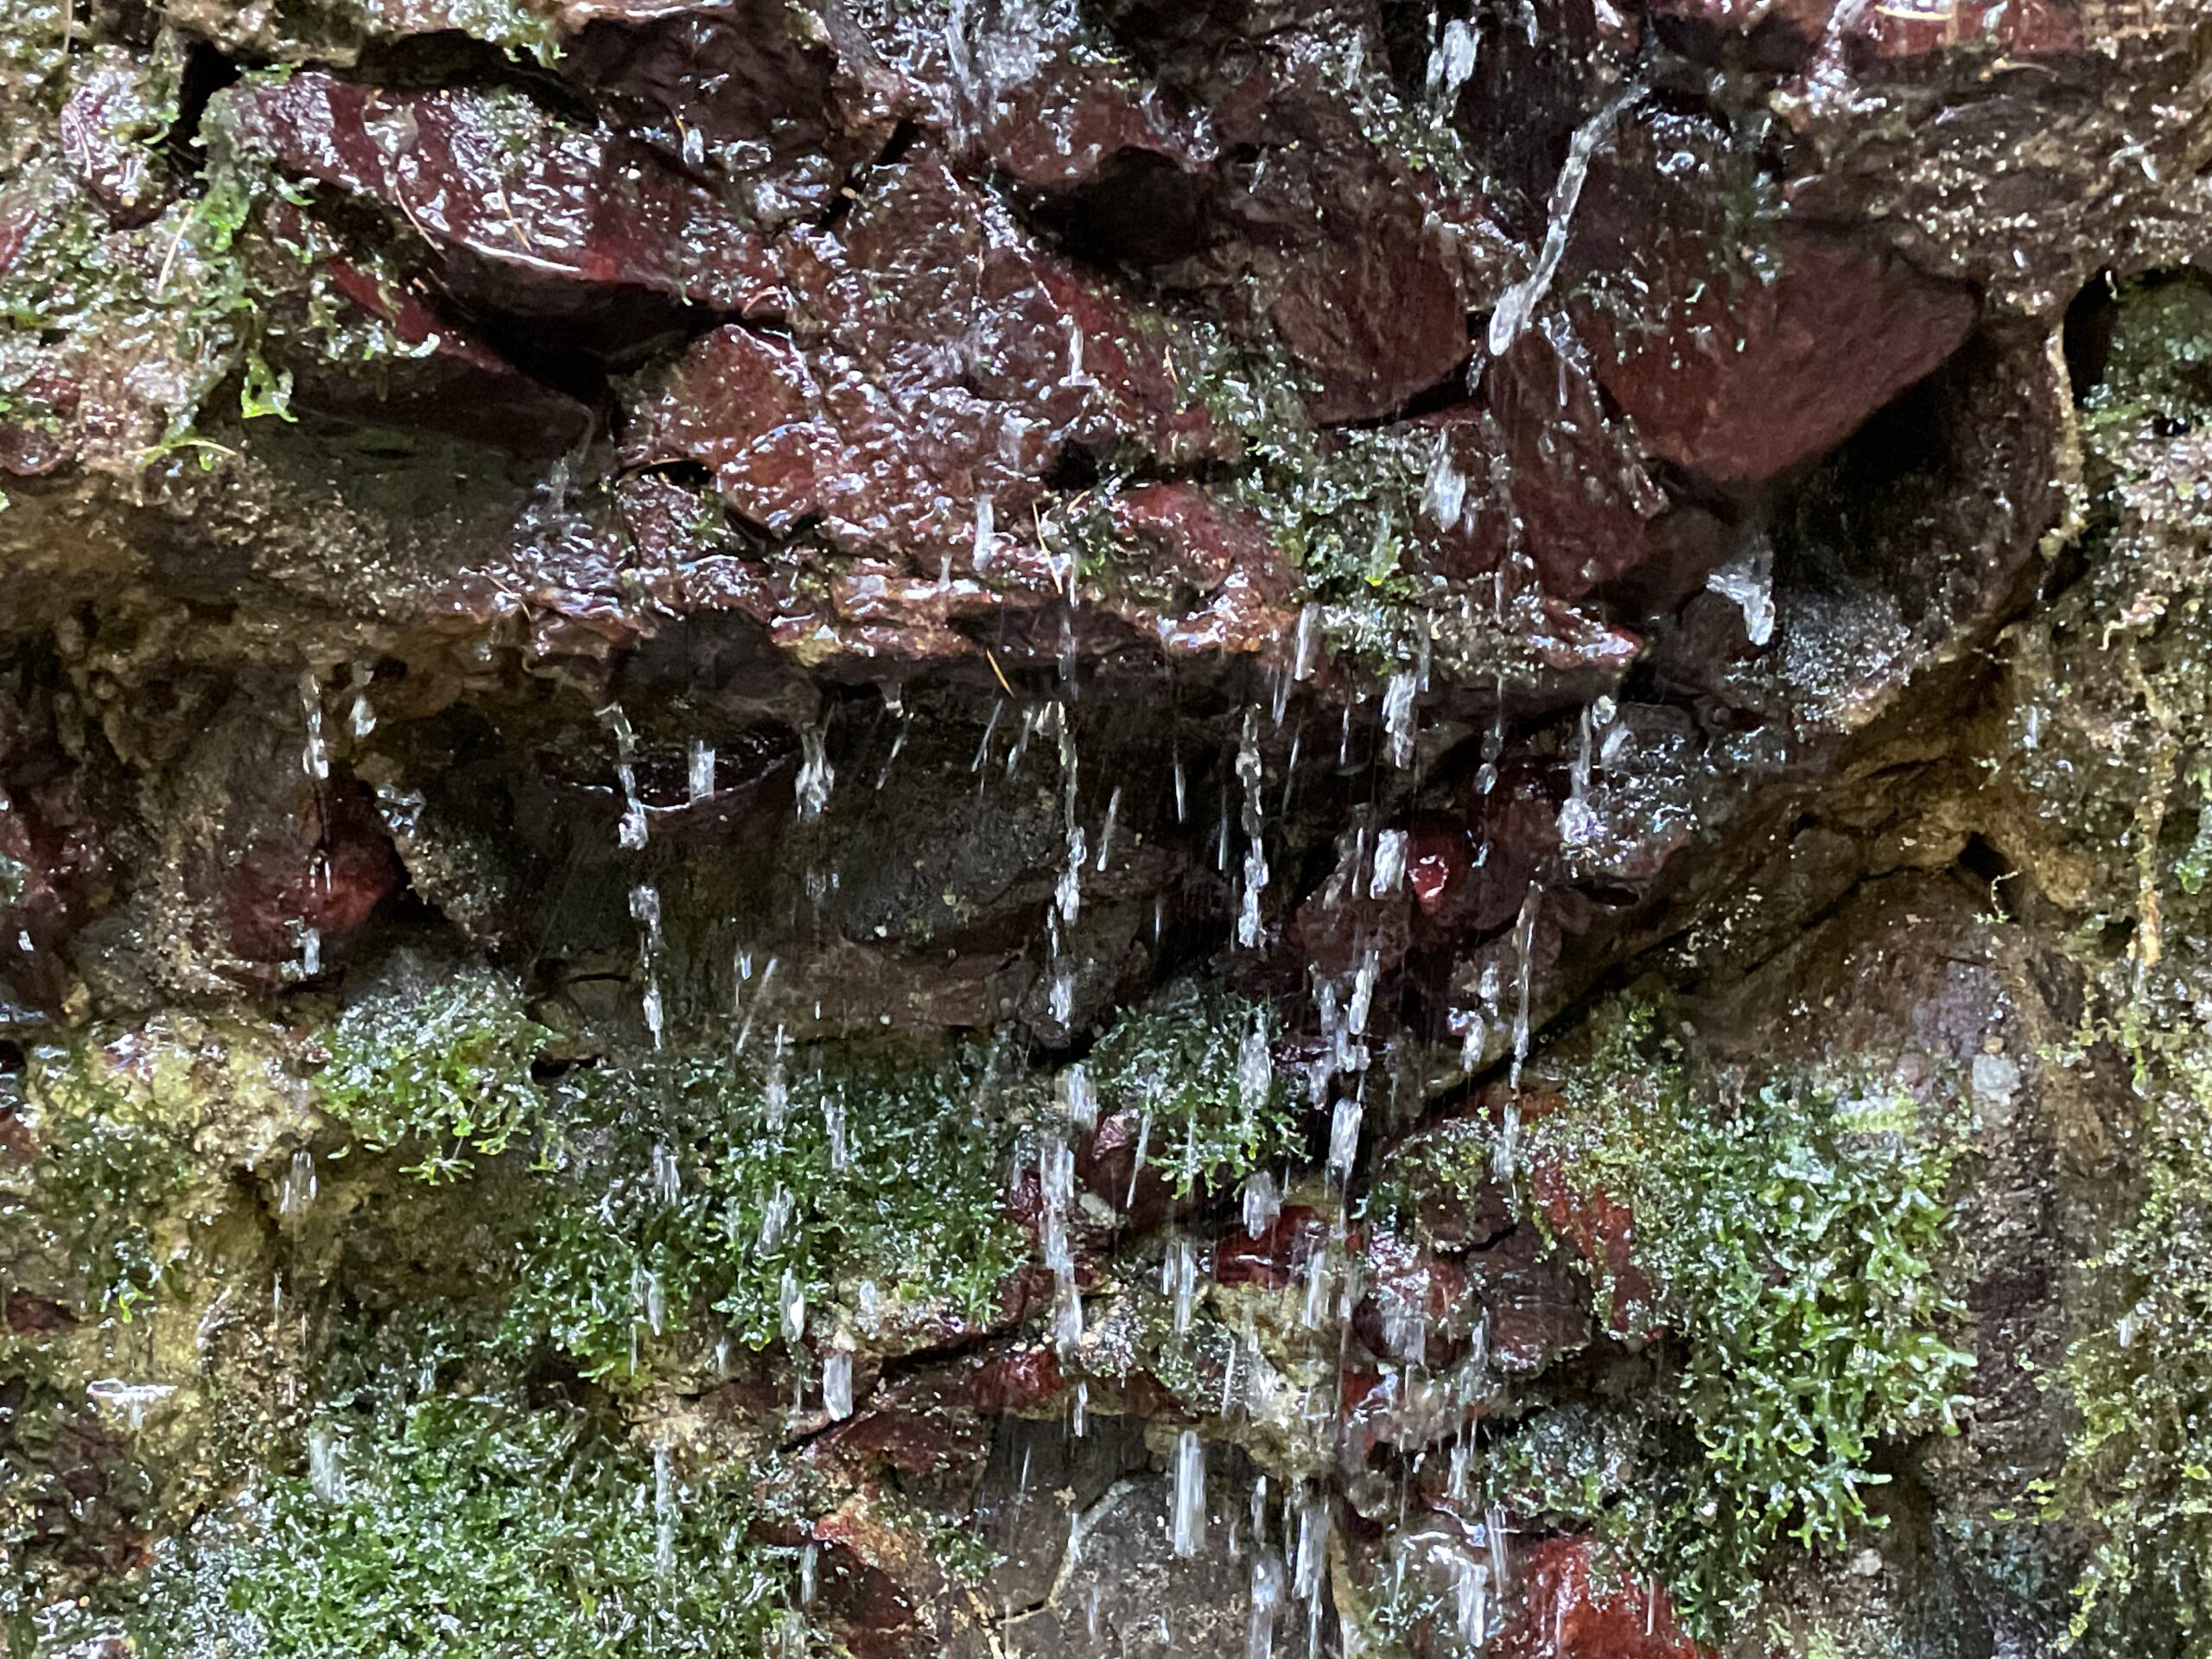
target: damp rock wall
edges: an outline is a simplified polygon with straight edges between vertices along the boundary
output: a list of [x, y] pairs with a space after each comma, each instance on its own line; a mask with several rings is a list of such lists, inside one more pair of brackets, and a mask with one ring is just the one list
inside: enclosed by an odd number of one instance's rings
[[2208, 1659], [2212, 1637], [2212, 11], [2179, 0], [14, 0], [0, 22], [0, 1620], [14, 1659], [386, 1656], [1047, 1659]]

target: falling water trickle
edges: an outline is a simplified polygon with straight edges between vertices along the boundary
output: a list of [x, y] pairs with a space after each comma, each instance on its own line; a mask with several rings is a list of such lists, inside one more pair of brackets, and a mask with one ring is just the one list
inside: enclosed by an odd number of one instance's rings
[[616, 777], [624, 804], [617, 830], [618, 845], [625, 851], [639, 851], [648, 843], [649, 826], [645, 806], [639, 792], [636, 774], [637, 739], [632, 727], [620, 703], [612, 703], [598, 712], [615, 739], [617, 753]]
[[641, 884], [631, 891], [629, 904], [631, 916], [639, 925], [641, 935], [641, 971], [645, 981], [642, 996], [643, 1018], [654, 1048], [658, 1050], [663, 1044], [664, 1013], [659, 973], [664, 943], [661, 900], [658, 889], [651, 884]]
[[1415, 753], [1414, 702], [1418, 687], [1418, 675], [1412, 671], [1404, 671], [1392, 676], [1386, 686], [1382, 716], [1392, 765], [1402, 771], [1412, 766]]
[[797, 813], [801, 822], [812, 822], [819, 818], [827, 805], [835, 780], [835, 770], [828, 756], [826, 744], [826, 722], [816, 722], [801, 728], [802, 760], [796, 785]]
[[1589, 800], [1593, 755], [1593, 709], [1586, 706], [1580, 713], [1570, 759], [1568, 791], [1557, 814], [1557, 826], [1562, 845], [1569, 849], [1590, 846], [1603, 838], [1604, 822]]
[[653, 1454], [653, 1510], [656, 1524], [655, 1570], [664, 1578], [673, 1573], [676, 1565], [676, 1535], [678, 1509], [671, 1454], [666, 1444], [656, 1445]]
[[1179, 1336], [1188, 1332], [1192, 1320], [1198, 1279], [1198, 1261], [1195, 1249], [1188, 1238], [1179, 1236], [1172, 1244], [1163, 1262], [1162, 1289], [1173, 1297], [1174, 1331]]
[[1262, 801], [1264, 771], [1258, 747], [1258, 710], [1247, 709], [1236, 762], [1236, 772], [1243, 791], [1242, 825], [1248, 842], [1237, 931], [1238, 944], [1247, 949], [1257, 947], [1262, 938], [1262, 899], [1270, 877], [1264, 849]]
[[1531, 1041], [1531, 981], [1535, 938], [1541, 893], [1541, 887], [1533, 882], [1528, 890], [1514, 930], [1516, 1004], [1510, 1084], [1517, 1090]]
[[306, 738], [302, 763], [306, 776], [315, 782], [327, 781], [330, 774], [329, 755], [324, 733], [324, 721], [319, 676], [312, 668], [302, 670], [299, 678], [299, 694], [306, 730]]
[[1571, 137], [1568, 152], [1549, 200], [1548, 230], [1534, 269], [1500, 297], [1488, 324], [1486, 342], [1491, 356], [1502, 356], [1516, 344], [1553, 284], [1567, 246], [1573, 217], [1591, 164], [1600, 147], [1611, 138], [1628, 98], [1624, 92], [1586, 119]]
[[1327, 1166], [1332, 1182], [1340, 1188], [1348, 1184], [1356, 1163], [1363, 1108], [1357, 1099], [1348, 1096], [1338, 1098], [1332, 1110]]
[[377, 725], [377, 717], [369, 691], [373, 672], [367, 664], [356, 663], [350, 668], [348, 687], [351, 696], [346, 723], [349, 734], [355, 740], [365, 739], [373, 733]]
[[1772, 639], [1777, 617], [1773, 592], [1773, 548], [1764, 537], [1710, 572], [1707, 582], [1707, 589], [1735, 603], [1742, 612], [1748, 642], [1755, 647], [1764, 647]]
[[1206, 1523], [1205, 1498], [1205, 1454], [1204, 1444], [1195, 1429], [1185, 1429], [1179, 1439], [1173, 1465], [1172, 1539], [1174, 1556], [1185, 1559], [1194, 1556], [1203, 1545]]
[[1256, 1550], [1252, 1561], [1248, 1625], [1247, 1659], [1270, 1659], [1274, 1648], [1275, 1622], [1285, 1589], [1283, 1565], [1279, 1556], [1268, 1549]]
[[315, 1160], [311, 1152], [303, 1147], [294, 1150], [285, 1174], [280, 1185], [278, 1209], [280, 1216], [289, 1218], [301, 1216], [317, 1196], [318, 1178]]
[[842, 1347], [833, 1347], [824, 1355], [823, 1385], [824, 1409], [832, 1420], [842, 1421], [851, 1416], [854, 1410], [853, 1382], [853, 1354]]
[[1099, 1115], [1098, 1097], [1086, 1063], [1077, 1062], [1067, 1068], [1059, 1079], [1059, 1088], [1069, 1123], [1077, 1130], [1088, 1130], [1096, 1127]]
[[786, 1267], [781, 1276], [779, 1296], [780, 1333], [786, 1346], [796, 1346], [804, 1337], [806, 1324], [807, 1308], [803, 1290], [793, 1268]]
[[1476, 25], [1472, 20], [1454, 18], [1446, 22], [1427, 66], [1426, 89], [1438, 119], [1447, 120], [1457, 105], [1459, 94], [1472, 76], [1478, 58], [1478, 38]]
[[1281, 1192], [1274, 1177], [1265, 1171], [1257, 1171], [1248, 1178], [1242, 1200], [1241, 1217], [1248, 1236], [1256, 1239], [1269, 1230], [1280, 1215], [1282, 1203]]
[[307, 1437], [307, 1453], [310, 1489], [322, 1503], [335, 1505], [346, 1503], [350, 1494], [343, 1462], [343, 1442], [337, 1432], [327, 1424], [317, 1423], [309, 1428]]

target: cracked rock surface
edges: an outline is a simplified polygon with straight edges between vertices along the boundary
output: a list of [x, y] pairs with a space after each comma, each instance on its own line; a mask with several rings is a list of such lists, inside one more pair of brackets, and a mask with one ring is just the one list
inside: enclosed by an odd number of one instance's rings
[[17, 0], [0, 16], [0, 1632], [9, 1657], [922, 1659], [2212, 1659], [2212, 11], [2197, 0]]

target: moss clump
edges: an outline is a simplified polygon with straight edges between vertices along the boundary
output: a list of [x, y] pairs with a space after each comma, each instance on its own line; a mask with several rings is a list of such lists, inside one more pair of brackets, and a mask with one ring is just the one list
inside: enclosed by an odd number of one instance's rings
[[[24, 1099], [5, 1103], [20, 1120], [36, 1151], [27, 1161], [0, 1159], [0, 1240], [16, 1288], [60, 1300], [79, 1318], [116, 1317], [128, 1321], [141, 1304], [159, 1294], [166, 1274], [188, 1253], [188, 1219], [178, 1212], [200, 1171], [193, 1157], [196, 1116], [176, 1112], [179, 1079], [158, 1037], [145, 1035], [108, 1049], [88, 1038], [38, 1047], [29, 1057]], [[124, 1066], [149, 1063], [156, 1073], [153, 1086], [135, 1088]]]
[[1230, 1182], [1301, 1151], [1287, 1093], [1269, 1068], [1263, 1088], [1248, 1100], [1239, 1064], [1254, 1036], [1263, 1045], [1273, 1031], [1274, 1015], [1268, 1006], [1215, 985], [1185, 982], [1142, 1008], [1126, 1013], [1097, 1040], [1087, 1065], [1102, 1103], [1143, 1114], [1148, 1123], [1145, 1156], [1153, 1166], [1171, 1170], [1177, 1195], [1189, 1197], [1201, 1179]]
[[147, 446], [135, 457], [141, 464], [198, 444], [191, 430], [202, 405], [218, 386], [233, 375], [247, 375], [242, 413], [277, 412], [277, 387], [266, 372], [248, 373], [261, 359], [258, 295], [238, 245], [271, 185], [264, 168], [212, 168], [200, 194], [172, 200], [146, 226], [113, 230], [95, 200], [68, 189], [57, 166], [47, 164], [48, 205], [31, 217], [21, 247], [0, 280], [0, 414], [31, 426], [56, 425], [60, 418], [48, 403], [57, 361], [104, 385], [128, 365], [130, 397], [145, 407]]
[[[1667, 1584], [1692, 1628], [1713, 1634], [1742, 1615], [1757, 1593], [1760, 1561], [1784, 1535], [1810, 1548], [1838, 1548], [1869, 1518], [1863, 1492], [1887, 1478], [1872, 1466], [1881, 1444], [1954, 1427], [1972, 1358], [1946, 1340], [1944, 1329], [1964, 1314], [1938, 1269], [1952, 1227], [1945, 1200], [1953, 1154], [1917, 1131], [1909, 1103], [1802, 1080], [1774, 1080], [1718, 1100], [1692, 1091], [1677, 1048], [1655, 1038], [1649, 1011], [1626, 1018], [1594, 1064], [1569, 1082], [1567, 1109], [1532, 1126], [1532, 1156], [1558, 1159], [1571, 1186], [1604, 1191], [1634, 1213], [1637, 1262], [1653, 1283], [1652, 1316], [1669, 1332], [1675, 1383], [1653, 1416], [1659, 1453], [1624, 1517], [1631, 1550]], [[1602, 1300], [1622, 1294], [1599, 1271]]]
[[1241, 435], [1243, 460], [1229, 483], [1229, 497], [1259, 517], [1281, 555], [1301, 571], [1313, 598], [1326, 604], [1402, 602], [1414, 597], [1414, 585], [1400, 568], [1436, 440], [1433, 432], [1356, 429], [1321, 432], [1313, 428], [1306, 404], [1313, 385], [1279, 349], [1249, 346], [1216, 327], [1187, 324], [1177, 331], [1175, 358], [1187, 391], [1217, 423]]
[[166, 1546], [124, 1624], [143, 1652], [194, 1656], [251, 1653], [273, 1659], [333, 1659], [349, 1655], [530, 1655], [538, 1659], [615, 1659], [677, 1655], [757, 1659], [789, 1625], [797, 1554], [749, 1541], [752, 1506], [741, 1481], [720, 1473], [693, 1481], [567, 1407], [531, 1408], [496, 1398], [441, 1398], [380, 1408], [370, 1420], [323, 1418], [310, 1433], [309, 1472], [277, 1477], [236, 1513], [211, 1518], [182, 1542]]
[[963, 1317], [986, 1313], [1026, 1247], [1003, 1206], [1014, 1133], [994, 1108], [996, 1074], [992, 1050], [972, 1046], [933, 1056], [861, 1046], [736, 1065], [721, 1055], [671, 1053], [572, 1079], [560, 1090], [558, 1140], [538, 1220], [525, 1240], [507, 1323], [508, 1341], [525, 1346], [549, 1340], [599, 1376], [636, 1371], [641, 1340], [715, 1314], [734, 1341], [759, 1349], [784, 1332], [786, 1283], [810, 1309], [807, 1328], [818, 1328], [824, 1303], [842, 1302], [862, 1325], [936, 1308]]
[[467, 1173], [473, 1154], [496, 1155], [540, 1127], [544, 1093], [531, 1079], [531, 1063], [552, 1034], [529, 1018], [518, 988], [493, 971], [469, 968], [435, 983], [375, 995], [346, 1010], [327, 1036], [328, 1063], [316, 1078], [321, 1107], [371, 1150], [415, 1148], [423, 1155], [409, 1172], [433, 1182]]
[[1478, 1117], [1449, 1119], [1430, 1125], [1390, 1151], [1359, 1204], [1363, 1220], [1391, 1233], [1410, 1233], [1426, 1243], [1435, 1242], [1423, 1212], [1424, 1207], [1471, 1213], [1478, 1206], [1482, 1188], [1492, 1180], [1497, 1137], [1492, 1124]]
[[140, 1304], [156, 1295], [176, 1251], [162, 1224], [193, 1179], [188, 1149], [163, 1130], [115, 1114], [49, 1112], [37, 1123], [38, 1155], [22, 1165], [0, 1160], [0, 1235], [19, 1279], [25, 1275], [28, 1257], [43, 1261], [52, 1275], [50, 1283], [81, 1317], [116, 1316], [127, 1321]]
[[2171, 1651], [2202, 1659], [2212, 1645], [2212, 1052], [2187, 1070], [2185, 1092], [2160, 1086], [2142, 1150], [2148, 1154], [2138, 1208], [2091, 1262], [2097, 1320], [2070, 1345], [2060, 1378], [2080, 1412], [2080, 1427], [2052, 1503], [2056, 1514], [2093, 1519], [2101, 1533], [2075, 1592], [2080, 1604], [2071, 1632], [2099, 1651]]
[[2086, 1531], [2091, 1541], [2071, 1637], [2090, 1653], [2212, 1656], [2212, 957], [2207, 951], [2212, 841], [2212, 620], [2202, 603], [2212, 578], [2212, 284], [2192, 274], [2120, 287], [2103, 373], [2080, 401], [2085, 493], [2081, 575], [2036, 626], [2022, 631], [2013, 668], [2013, 709], [1996, 776], [2022, 798], [2015, 842], [2039, 885], [2082, 919], [2072, 952], [2085, 977], [2086, 1011], [2073, 1052], [2050, 1057], [2091, 1075], [2097, 1051], [2126, 1069], [2133, 1091], [2113, 1128], [2126, 1140], [2126, 1180], [2107, 1194], [2102, 1248], [2084, 1262], [2071, 1296], [2079, 1325], [2056, 1378], [2079, 1414], [2067, 1464], [2044, 1494], [2046, 1517]]

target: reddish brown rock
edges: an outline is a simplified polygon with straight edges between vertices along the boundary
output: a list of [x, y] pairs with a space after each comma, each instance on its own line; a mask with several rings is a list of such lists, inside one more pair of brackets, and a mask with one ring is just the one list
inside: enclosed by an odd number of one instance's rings
[[1817, 54], [1839, 64], [1872, 60], [1905, 60], [1957, 51], [1989, 56], [2024, 57], [2079, 53], [2087, 40], [2078, 0], [1907, 0], [1887, 5], [1849, 4], [1844, 0], [1642, 0], [1643, 7], [1670, 42], [1694, 55], [1704, 55], [1714, 41], [1731, 35], [1746, 38], [1758, 67], [1796, 68]]
[[1699, 281], [1669, 296], [1663, 331], [1655, 336], [1617, 330], [1592, 319], [1599, 379], [1631, 419], [1650, 452], [1714, 483], [1742, 486], [1773, 478], [1840, 443], [1878, 409], [1943, 362], [1965, 341], [1975, 319], [1974, 300], [1964, 289], [1924, 279], [1895, 256], [1866, 251], [1845, 238], [1784, 227], [1775, 232], [1777, 276], [1770, 282], [1748, 277], [1732, 296], [1724, 284]]
[[1926, 277], [1900, 259], [1840, 233], [1769, 219], [1745, 223], [1724, 202], [1725, 194], [1759, 188], [1714, 125], [1695, 118], [1661, 114], [1625, 124], [1613, 153], [1593, 164], [1570, 259], [1585, 271], [1573, 315], [1596, 381], [1630, 421], [1644, 450], [1714, 484], [1740, 487], [1764, 482], [1836, 447], [1878, 409], [1940, 365], [1964, 342], [1976, 321], [1976, 300], [1965, 287]]
[[1155, 594], [1165, 587], [1164, 603], [1112, 595], [1103, 602], [1173, 652], [1263, 651], [1281, 643], [1293, 626], [1292, 601], [1300, 580], [1251, 512], [1224, 505], [1195, 484], [1142, 484], [1116, 496], [1109, 511], [1116, 528], [1151, 555], [1143, 563], [1144, 584]]
[[844, 438], [827, 417], [823, 394], [801, 352], [786, 338], [732, 324], [702, 338], [653, 400], [634, 414], [635, 426], [625, 443], [625, 460], [641, 465], [682, 456], [709, 467], [725, 499], [740, 515], [771, 531], [782, 532], [805, 517], [835, 512], [849, 499], [862, 499], [869, 480], [839, 467], [847, 453]]
[[462, 326], [433, 310], [410, 289], [388, 292], [368, 270], [334, 256], [321, 267], [334, 291], [361, 312], [383, 321], [410, 353], [395, 354], [374, 379], [337, 370], [319, 351], [295, 354], [296, 399], [302, 408], [318, 409], [389, 424], [424, 429], [543, 461], [570, 453], [588, 438], [595, 421], [592, 411], [582, 404], [531, 378]]
[[1471, 352], [1467, 327], [1471, 250], [1491, 235], [1479, 203], [1453, 200], [1366, 137], [1347, 92], [1321, 67], [1336, 46], [1288, 34], [1260, 67], [1222, 92], [1212, 111], [1217, 143], [1268, 157], [1218, 203], [1217, 216], [1228, 242], [1211, 260], [1224, 272], [1242, 270], [1285, 345], [1317, 382], [1310, 412], [1322, 424], [1386, 416], [1459, 372]]
[[[155, 217], [174, 194], [175, 183], [154, 143], [168, 125], [164, 91], [150, 65], [115, 47], [93, 47], [71, 79], [71, 91], [59, 115], [59, 133], [67, 164], [117, 226], [138, 226]], [[0, 248], [0, 266], [6, 263], [4, 248]]]
[[1345, 191], [1361, 207], [1356, 231], [1350, 201], [1320, 213], [1321, 223], [1334, 232], [1321, 245], [1281, 258], [1274, 284], [1278, 291], [1267, 313], [1291, 352], [1319, 382], [1310, 408], [1315, 421], [1328, 423], [1385, 416], [1459, 372], [1471, 352], [1459, 251], [1416, 195], [1402, 190], [1388, 195], [1351, 186]]
[[401, 870], [365, 791], [357, 785], [344, 783], [315, 792], [296, 822], [282, 824], [265, 823], [238, 849], [223, 891], [230, 945], [240, 957], [270, 964], [300, 957], [305, 932], [313, 929], [323, 949], [337, 948], [399, 884]]
[[1279, 1290], [1290, 1285], [1316, 1253], [1325, 1247], [1329, 1224], [1309, 1206], [1286, 1205], [1256, 1238], [1240, 1224], [1216, 1240], [1212, 1261], [1212, 1278], [1221, 1287]]
[[[225, 143], [269, 157], [289, 175], [376, 203], [445, 257], [442, 279], [456, 297], [511, 312], [599, 322], [629, 294], [749, 316], [781, 308], [785, 299], [772, 253], [741, 212], [630, 137], [561, 126], [520, 94], [467, 92], [398, 92], [302, 72], [280, 82], [258, 82], [220, 95], [220, 113], [210, 115]], [[644, 327], [639, 318], [618, 316], [607, 327]]]
[[1018, 41], [1007, 39], [999, 21], [979, 9], [969, 14], [953, 49], [963, 61], [951, 92], [958, 124], [975, 155], [1024, 189], [1054, 194], [1076, 192], [1150, 168], [1185, 174], [1209, 173], [1217, 151], [1205, 122], [1182, 99], [1144, 78], [1109, 41], [1095, 38], [1072, 12], [1053, 11]]
[[1491, 779], [1477, 779], [1465, 786], [1465, 826], [1455, 837], [1451, 825], [1441, 818], [1430, 820], [1415, 847], [1433, 861], [1420, 874], [1427, 888], [1408, 883], [1416, 895], [1415, 935], [1425, 946], [1495, 935], [1512, 926], [1533, 885], [1554, 855], [1559, 845], [1558, 803], [1548, 779], [1536, 771], [1516, 766]]
[[1589, 357], [1570, 336], [1533, 327], [1484, 370], [1480, 400], [1431, 417], [1443, 462], [1464, 486], [1449, 523], [1436, 523], [1421, 555], [1440, 573], [1462, 582], [1501, 573], [1509, 594], [1533, 589], [1554, 601], [1574, 599], [1653, 567], [1692, 569], [1695, 582], [1726, 551], [1705, 515], [1676, 507], [1651, 476], [1636, 432], [1616, 417]]
[[[1057, 586], [1053, 567], [1033, 544], [1029, 521], [1062, 459], [1134, 444], [1165, 461], [1192, 459], [1217, 441], [1206, 415], [1182, 400], [1162, 337], [1141, 333], [1132, 311], [1026, 237], [995, 207], [931, 159], [904, 162], [835, 234], [810, 232], [797, 239], [789, 264], [799, 305], [791, 340], [727, 327], [702, 340], [640, 404], [623, 448], [632, 465], [683, 456], [711, 466], [733, 506], [771, 531], [818, 515], [827, 537], [843, 549], [887, 553], [924, 577], [954, 572], [1021, 586]], [[977, 534], [988, 503], [992, 534]]]
[[694, 170], [720, 173], [734, 181], [754, 223], [773, 228], [826, 210], [853, 169], [880, 151], [907, 98], [900, 79], [879, 64], [839, 5], [797, 6], [782, 0], [741, 0], [739, 4], [631, 3], [629, 0], [574, 0], [562, 8], [563, 22], [573, 31], [558, 61], [563, 73], [588, 89], [620, 124]]
[[1610, 1593], [1602, 1591], [1592, 1562], [1594, 1546], [1581, 1536], [1544, 1539], [1518, 1557], [1524, 1587], [1520, 1608], [1491, 1649], [1498, 1659], [1699, 1659], [1703, 1651], [1682, 1632], [1665, 1599], [1643, 1581], [1629, 1580]]

